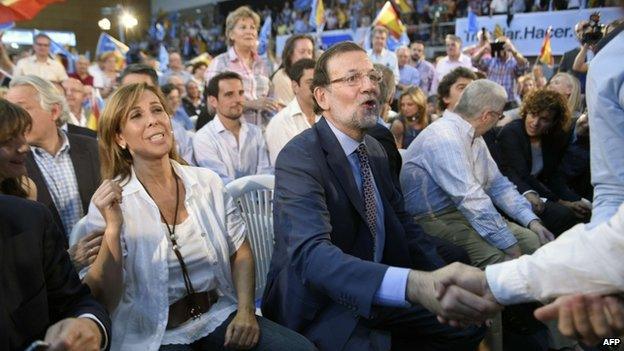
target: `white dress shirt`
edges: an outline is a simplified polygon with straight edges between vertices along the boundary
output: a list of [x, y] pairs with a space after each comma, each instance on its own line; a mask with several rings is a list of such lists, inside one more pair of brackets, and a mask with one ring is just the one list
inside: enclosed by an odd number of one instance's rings
[[578, 293], [598, 293], [605, 294], [624, 291], [624, 266], [621, 261], [624, 256], [624, 204], [611, 219], [591, 229], [584, 224], [579, 224], [562, 234], [555, 240], [541, 247], [531, 255], [526, 255], [514, 260], [488, 266], [486, 270], [487, 281], [494, 296], [501, 304], [513, 304], [535, 300], [542, 301], [562, 295]]
[[[155, 351], [159, 349], [166, 331], [169, 306], [168, 287], [170, 283], [168, 256], [170, 250], [168, 234], [162, 224], [158, 208], [136, 177], [133, 169], [128, 182], [123, 186], [121, 208], [124, 220], [121, 232], [121, 242], [123, 258], [123, 291], [118, 307], [111, 313], [112, 327], [111, 350], [140, 350]], [[205, 247], [206, 265], [213, 267], [219, 296], [218, 302], [194, 324], [193, 330], [188, 332], [192, 338], [206, 336], [222, 323], [236, 308], [236, 296], [231, 275], [230, 256], [239, 249], [245, 238], [245, 225], [232, 199], [225, 190], [219, 177], [212, 171], [196, 167], [182, 166], [172, 160], [174, 171], [180, 178], [186, 190], [184, 206], [197, 227]], [[80, 239], [80, 233], [87, 234], [97, 230], [103, 231], [105, 227], [104, 219], [95, 205], [91, 203], [87, 216], [84, 230], [75, 230], [69, 239], [72, 245]]]
[[393, 72], [395, 80], [395, 85], [399, 84], [400, 74], [398, 65], [398, 61], [395, 53], [388, 50], [384, 48], [378, 56], [372, 49], [368, 49], [367, 53], [372, 62], [383, 65], [391, 69]]
[[439, 60], [436, 66], [436, 73], [431, 88], [431, 94], [437, 94], [437, 88], [441, 80], [449, 73], [456, 68], [461, 67], [465, 67], [469, 69], [475, 71], [470, 57], [464, 54], [460, 54], [460, 56], [457, 61], [449, 59], [449, 56], [446, 56]]
[[53, 82], [60, 82], [66, 80], [68, 77], [65, 69], [61, 63], [49, 57], [44, 63], [37, 61], [36, 56], [33, 55], [19, 60], [16, 65], [13, 72], [14, 77], [26, 75], [34, 75], [46, 80]]
[[[271, 162], [274, 165], [278, 155], [282, 148], [293, 138], [305, 130], [311, 127], [306, 116], [302, 111], [296, 97], [289, 104], [270, 120], [265, 132], [266, 140]], [[321, 116], [315, 116], [315, 123], [319, 118]]]
[[235, 179], [245, 176], [259, 174], [272, 174], [273, 170], [269, 162], [267, 147], [261, 129], [257, 126], [246, 122], [240, 117], [241, 126], [237, 140], [233, 133], [226, 129], [221, 121], [221, 117], [217, 114], [214, 119], [209, 122], [196, 133], [193, 140], [193, 146], [196, 164], [201, 167], [205, 167], [216, 172], [226, 184]]

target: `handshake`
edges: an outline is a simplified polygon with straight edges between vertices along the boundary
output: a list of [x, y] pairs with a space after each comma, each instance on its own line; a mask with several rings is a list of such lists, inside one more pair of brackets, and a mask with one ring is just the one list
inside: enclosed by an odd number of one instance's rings
[[[408, 278], [406, 293], [408, 301], [420, 304], [436, 315], [441, 323], [447, 323], [455, 327], [461, 327], [473, 324], [481, 324], [502, 310], [503, 306], [498, 303], [489, 288], [484, 272], [477, 268], [458, 263], [454, 263], [432, 272], [410, 271]], [[624, 298], [615, 295], [605, 296], [594, 294], [580, 294], [559, 297], [551, 303], [536, 310], [534, 316], [541, 321], [558, 320], [560, 332], [565, 336], [579, 340], [589, 345], [595, 344], [603, 339], [624, 336]]]

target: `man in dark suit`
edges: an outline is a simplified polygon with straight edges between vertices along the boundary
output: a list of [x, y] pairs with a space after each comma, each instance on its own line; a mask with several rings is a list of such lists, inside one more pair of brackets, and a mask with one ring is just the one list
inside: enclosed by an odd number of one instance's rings
[[[99, 160], [96, 139], [66, 132], [60, 128], [64, 114], [68, 113], [65, 108], [64, 98], [51, 83], [35, 76], [21, 76], [12, 80], [7, 96], [8, 100], [26, 109], [32, 117], [32, 129], [25, 135], [31, 148], [26, 163], [28, 174], [37, 187], [37, 200], [49, 208], [56, 223], [68, 237], [73, 227], [86, 213], [92, 196], [100, 183]], [[85, 265], [90, 257], [96, 254], [101, 236], [89, 243], [81, 242], [69, 250], [78, 270]]]
[[97, 350], [107, 347], [110, 330], [110, 319], [104, 307], [97, 303], [91, 295], [88, 287], [81, 283], [64, 248], [65, 240], [48, 211], [43, 205], [16, 197], [0, 194], [0, 311], [0, 350], [23, 350], [35, 340], [40, 339], [50, 344], [50, 350]]
[[363, 49], [354, 43], [347, 42], [332, 46], [317, 60], [312, 87], [315, 99], [315, 112], [323, 115], [319, 122], [290, 141], [277, 158], [274, 209], [275, 247], [263, 300], [263, 315], [301, 333], [323, 350], [397, 350], [412, 349], [416, 344], [420, 350], [474, 350], [483, 334], [478, 328], [457, 329], [438, 323], [435, 314], [447, 319], [477, 322], [497, 310], [497, 306], [485, 301], [483, 287], [465, 286], [443, 293], [437, 288], [475, 268], [455, 264], [436, 270], [442, 263], [433, 245], [404, 210], [402, 196], [395, 186], [387, 166], [387, 157], [380, 144], [373, 138], [365, 135], [365, 130], [374, 126], [379, 113], [378, 84], [381, 78]]

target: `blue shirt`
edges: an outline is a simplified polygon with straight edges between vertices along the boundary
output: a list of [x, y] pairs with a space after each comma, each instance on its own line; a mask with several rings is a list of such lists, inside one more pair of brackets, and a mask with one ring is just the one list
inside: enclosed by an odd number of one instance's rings
[[74, 226], [84, 214], [82, 203], [79, 192], [77, 180], [70, 154], [70, 146], [69, 141], [64, 131], [58, 130], [59, 135], [62, 140], [62, 145], [55, 155], [50, 154], [42, 148], [30, 146], [35, 160], [43, 176], [52, 199], [58, 212], [66, 234], [67, 236], [71, 232]]
[[413, 86], [420, 86], [420, 72], [415, 68], [409, 65], [404, 65], [403, 67], [399, 67], [399, 71], [400, 75], [399, 83], [404, 85]]
[[[399, 307], [408, 305], [405, 299], [407, 280], [409, 269], [394, 267], [389, 267], [385, 274], [381, 284], [375, 295], [373, 303], [378, 305]], [[343, 150], [349, 162], [356, 185], [360, 194], [363, 194], [362, 183], [359, 160], [355, 151], [360, 143], [346, 135], [335, 127], [331, 121], [327, 120], [329, 127], [335, 135]], [[377, 213], [376, 216], [376, 237], [374, 259], [375, 262], [380, 262], [382, 258], [385, 242], [384, 209], [380, 194], [374, 181], [373, 183], [374, 187]]]
[[590, 93], [586, 95], [590, 130], [590, 152], [592, 184], [594, 185], [594, 197], [591, 221], [589, 225], [593, 227], [610, 219], [624, 201], [624, 72], [624, 32], [621, 32], [599, 51], [589, 64], [589, 69], [587, 77], [587, 89]]
[[483, 138], [475, 135], [475, 129], [459, 115], [446, 110], [442, 118], [424, 129], [409, 147], [403, 157], [404, 163], [400, 175], [400, 180], [404, 193], [406, 210], [411, 214], [417, 216], [433, 214], [449, 207], [456, 208], [462, 213], [476, 231], [490, 244], [502, 250], [506, 249], [516, 244], [517, 240], [494, 205], [498, 207], [521, 224], [525, 226], [538, 217], [532, 212], [530, 203], [517, 191], [515, 185], [502, 175], [490, 154]]

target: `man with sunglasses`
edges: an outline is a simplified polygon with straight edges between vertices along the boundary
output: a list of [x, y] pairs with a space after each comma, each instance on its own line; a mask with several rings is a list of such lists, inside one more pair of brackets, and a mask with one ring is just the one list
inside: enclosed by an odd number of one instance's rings
[[61, 63], [51, 58], [50, 51], [51, 40], [49, 36], [43, 33], [39, 33], [33, 37], [33, 43], [34, 55], [22, 59], [18, 61], [13, 73], [15, 77], [26, 75], [34, 75], [53, 82], [61, 82], [67, 79], [68, 76], [65, 69]]
[[[406, 208], [427, 233], [450, 241], [466, 250], [473, 265], [480, 268], [533, 252], [541, 245], [553, 240], [553, 236], [541, 223], [531, 209], [531, 205], [500, 172], [489, 152], [482, 136], [500, 120], [507, 97], [505, 89], [498, 84], [488, 80], [476, 80], [466, 87], [453, 111], [445, 110], [443, 117], [420, 133], [406, 152], [400, 178], [405, 196]], [[506, 214], [525, 228], [504, 219], [497, 209], [503, 210]]]
[[316, 62], [312, 85], [315, 112], [322, 115], [318, 122], [291, 140], [277, 156], [274, 204], [275, 247], [263, 299], [263, 315], [304, 335], [321, 350], [412, 350], [417, 344], [419, 350], [474, 350], [483, 336], [483, 330], [475, 327], [460, 329], [438, 323], [435, 315], [468, 323], [479, 323], [498, 310], [498, 306], [485, 299], [479, 286], [458, 287], [439, 301], [437, 296], [443, 294], [438, 288], [447, 279], [475, 272], [475, 268], [456, 263], [437, 270], [443, 264], [434, 245], [403, 209], [402, 195], [393, 182], [386, 154], [380, 144], [365, 132], [376, 125], [379, 112], [379, 83], [382, 78], [362, 48], [350, 41], [333, 45]]

